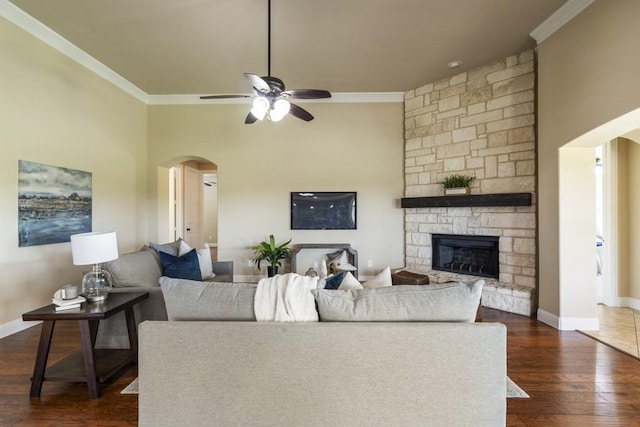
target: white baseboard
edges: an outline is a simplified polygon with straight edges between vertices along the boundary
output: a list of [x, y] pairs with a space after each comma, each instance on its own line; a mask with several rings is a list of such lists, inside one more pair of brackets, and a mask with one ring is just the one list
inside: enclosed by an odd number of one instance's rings
[[599, 330], [599, 320], [597, 317], [593, 318], [581, 318], [561, 317], [538, 308], [537, 316], [538, 320], [558, 330], [576, 330], [580, 329], [585, 330]]
[[620, 300], [620, 306], [622, 307], [626, 307], [631, 308], [635, 310], [640, 310], [640, 300], [634, 298], [628, 297], [621, 297]]
[[12, 321], [1, 325], [0, 326], [0, 339], [42, 323], [41, 321], [32, 321], [26, 322], [21, 319], [16, 319]]
[[538, 309], [537, 312], [537, 320], [548, 325], [556, 329], [558, 329], [559, 322], [559, 318], [555, 315], [545, 311], [546, 310]]

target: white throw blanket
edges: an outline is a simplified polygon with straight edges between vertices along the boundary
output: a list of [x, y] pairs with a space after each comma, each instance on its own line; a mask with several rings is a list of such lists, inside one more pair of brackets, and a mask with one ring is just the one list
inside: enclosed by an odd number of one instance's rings
[[311, 290], [316, 288], [318, 277], [303, 276], [293, 273], [286, 274], [260, 280], [255, 294], [254, 309], [257, 321], [319, 321], [318, 314], [315, 305], [315, 300]]

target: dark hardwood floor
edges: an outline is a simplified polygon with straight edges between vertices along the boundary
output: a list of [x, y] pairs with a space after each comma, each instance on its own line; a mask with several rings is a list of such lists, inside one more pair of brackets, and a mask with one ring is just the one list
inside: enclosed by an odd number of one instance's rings
[[[495, 321], [505, 323], [508, 329], [508, 375], [530, 395], [531, 399], [507, 399], [507, 426], [640, 426], [640, 361], [611, 348], [577, 332], [561, 332], [529, 318], [483, 308], [483, 322]], [[29, 398], [30, 382], [40, 330], [40, 325], [0, 340], [0, 426], [133, 426], [137, 424], [137, 395], [120, 395], [121, 390], [137, 376], [135, 368], [128, 370], [117, 380], [101, 388], [101, 398], [89, 400], [85, 384], [44, 383], [41, 398]], [[56, 326], [50, 357], [50, 364], [79, 348], [78, 329], [70, 322], [62, 322]]]

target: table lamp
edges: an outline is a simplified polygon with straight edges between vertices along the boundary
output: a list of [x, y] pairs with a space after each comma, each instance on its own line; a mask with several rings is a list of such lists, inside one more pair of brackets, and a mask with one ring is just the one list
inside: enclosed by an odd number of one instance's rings
[[102, 269], [100, 263], [110, 261], [118, 258], [118, 252], [116, 234], [115, 232], [91, 232], [86, 233], [71, 235], [72, 256], [74, 265], [93, 265], [92, 271], [85, 273], [82, 280], [82, 288], [84, 297], [89, 301], [100, 301], [106, 299], [111, 288], [111, 278], [109, 272]]

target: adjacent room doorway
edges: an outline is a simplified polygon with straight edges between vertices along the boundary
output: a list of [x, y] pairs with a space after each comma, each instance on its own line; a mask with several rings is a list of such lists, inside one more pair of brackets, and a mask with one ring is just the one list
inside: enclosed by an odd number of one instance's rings
[[201, 248], [208, 244], [211, 251], [213, 261], [217, 260], [218, 218], [218, 204], [217, 195], [218, 175], [217, 166], [212, 162], [201, 160], [188, 160], [175, 165], [169, 169], [169, 234], [175, 239], [181, 238], [193, 248]]

